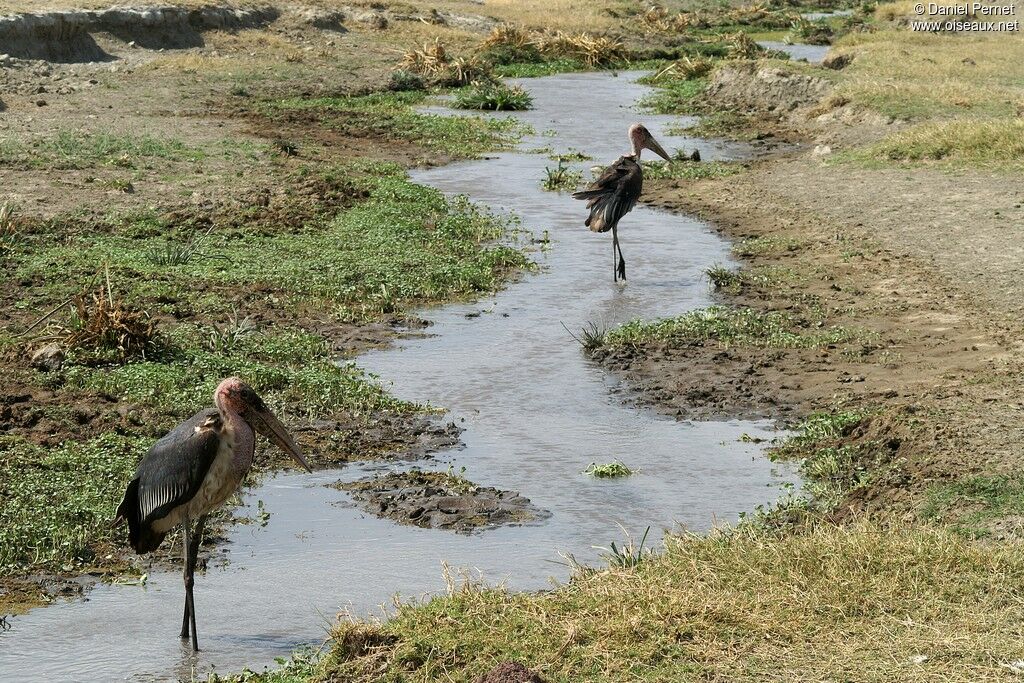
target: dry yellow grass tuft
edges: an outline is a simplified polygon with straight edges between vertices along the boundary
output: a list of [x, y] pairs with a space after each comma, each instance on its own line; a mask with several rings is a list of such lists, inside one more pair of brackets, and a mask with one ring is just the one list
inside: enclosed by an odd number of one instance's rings
[[741, 31], [727, 37], [728, 47], [728, 58], [733, 59], [756, 59], [766, 51], [746, 33]]
[[74, 299], [75, 313], [63, 341], [68, 348], [80, 348], [96, 351], [114, 351], [122, 360], [134, 356], [143, 356], [156, 338], [156, 322], [148, 313], [131, 308], [122, 300], [113, 296], [109, 290], [101, 288], [98, 292], [79, 296]]
[[491, 79], [490, 66], [477, 56], [465, 57], [451, 57], [441, 40], [437, 38], [433, 42], [425, 44], [422, 48], [406, 52], [397, 68], [423, 76], [436, 83], [446, 85], [464, 85]]
[[533, 38], [529, 33], [516, 25], [512, 24], [502, 24], [495, 27], [485, 39], [480, 43], [480, 49], [485, 50], [498, 47], [508, 47], [520, 49], [533, 44]]
[[603, 66], [624, 60], [627, 56], [626, 48], [619, 39], [608, 36], [598, 36], [585, 32], [572, 32], [558, 31], [551, 35], [540, 35], [535, 41], [538, 48], [542, 53], [552, 57], [577, 59], [589, 66]]

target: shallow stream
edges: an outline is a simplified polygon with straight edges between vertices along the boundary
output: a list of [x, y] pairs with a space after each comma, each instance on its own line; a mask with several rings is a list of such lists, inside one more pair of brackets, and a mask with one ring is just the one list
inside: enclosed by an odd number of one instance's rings
[[[699, 149], [704, 160], [744, 155], [743, 148], [666, 135], [666, 126], [680, 124], [679, 118], [639, 114], [633, 106], [647, 91], [634, 74], [565, 74], [522, 82], [535, 99], [535, 109], [516, 116], [536, 129], [518, 151], [412, 173], [415, 180], [519, 216], [538, 238], [547, 230], [551, 244], [535, 254], [540, 267], [492, 298], [422, 312], [433, 326], [382, 351], [360, 356], [358, 364], [380, 375], [400, 397], [446, 407], [463, 431], [465, 447], [420, 464], [429, 468], [466, 467], [466, 476], [479, 484], [519, 491], [553, 515], [539, 524], [488, 530], [470, 536], [397, 525], [359, 512], [346, 493], [324, 485], [410, 464], [367, 464], [309, 474], [286, 473], [271, 477], [244, 497], [249, 507], [261, 500], [270, 514], [268, 524], [230, 528], [227, 566], [212, 566], [195, 583], [201, 653], [195, 655], [178, 639], [183, 595], [180, 572], [153, 571], [145, 586], [99, 585], [80, 600], [63, 602], [11, 619], [12, 629], [0, 634], [0, 679], [57, 681], [172, 680], [267, 666], [299, 645], [319, 642], [340, 609], [361, 617], [377, 614], [395, 593], [415, 598], [444, 588], [442, 563], [480, 573], [486, 581], [521, 589], [542, 588], [569, 575], [560, 552], [586, 562], [599, 561], [597, 547], [623, 541], [623, 529], [638, 538], [649, 525], [655, 545], [662, 529], [678, 524], [700, 532], [776, 499], [795, 475], [763, 458], [760, 446], [741, 436], [771, 437], [767, 424], [740, 421], [681, 423], [626, 404], [613, 378], [587, 360], [569, 334], [592, 322], [606, 327], [632, 319], [676, 314], [711, 303], [704, 269], [730, 262], [728, 244], [700, 220], [639, 206], [623, 220], [620, 233], [628, 266], [628, 285], [613, 284], [610, 236], [590, 233], [583, 225], [585, 206], [566, 195], [541, 190], [544, 169], [557, 163], [533, 149], [580, 150], [594, 158], [577, 165], [605, 164], [627, 150], [626, 128], [642, 119], [666, 148]], [[588, 463], [620, 459], [638, 473], [624, 480], [600, 481], [581, 474]]]

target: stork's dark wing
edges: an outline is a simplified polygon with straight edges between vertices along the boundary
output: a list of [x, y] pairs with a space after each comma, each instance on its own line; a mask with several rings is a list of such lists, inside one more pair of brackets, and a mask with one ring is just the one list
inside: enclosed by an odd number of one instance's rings
[[585, 223], [594, 232], [604, 232], [616, 225], [621, 218], [633, 208], [642, 191], [642, 171], [638, 163], [631, 156], [624, 156], [606, 168], [602, 173], [586, 190], [574, 193], [572, 198], [589, 200], [587, 205], [591, 212]]
[[152, 446], [137, 468], [135, 478], [129, 483], [124, 497], [117, 511], [117, 520], [125, 519], [129, 525], [129, 539], [133, 548], [141, 554], [155, 550], [166, 534], [152, 530], [151, 524], [169, 514], [173, 509], [190, 500], [196, 495], [210, 467], [217, 455], [221, 422], [218, 410], [210, 408], [202, 411], [176, 427]]

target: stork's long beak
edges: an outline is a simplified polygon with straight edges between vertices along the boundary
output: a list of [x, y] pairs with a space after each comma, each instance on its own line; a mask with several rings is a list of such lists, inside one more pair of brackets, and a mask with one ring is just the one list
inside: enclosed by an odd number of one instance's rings
[[652, 136], [648, 136], [644, 144], [645, 147], [657, 154], [667, 161], [671, 161], [672, 160], [669, 154], [664, 149]]
[[257, 410], [253, 409], [252, 413], [254, 425], [257, 431], [265, 436], [278, 447], [289, 455], [307, 471], [311, 473], [311, 468], [303, 456], [301, 451], [284, 426], [273, 413], [268, 410]]

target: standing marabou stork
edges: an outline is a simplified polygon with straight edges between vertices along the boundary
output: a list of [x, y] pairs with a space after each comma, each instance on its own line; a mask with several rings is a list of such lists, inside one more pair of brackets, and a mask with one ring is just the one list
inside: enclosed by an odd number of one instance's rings
[[625, 265], [617, 235], [617, 225], [620, 219], [633, 208], [642, 191], [642, 171], [640, 159], [642, 149], [649, 149], [670, 162], [670, 156], [653, 137], [646, 127], [638, 122], [629, 127], [628, 136], [632, 146], [632, 154], [625, 155], [606, 168], [596, 180], [585, 190], [573, 193], [573, 199], [588, 200], [587, 207], [591, 210], [585, 224], [592, 231], [601, 233], [611, 230], [613, 234], [613, 260], [615, 281], [626, 278]]
[[185, 640], [191, 635], [192, 650], [198, 650], [193, 592], [194, 572], [201, 538], [208, 513], [225, 502], [239, 486], [253, 463], [256, 431], [264, 435], [309, 471], [309, 466], [288, 432], [253, 389], [235, 376], [221, 381], [214, 393], [215, 408], [205, 409], [176, 427], [152, 446], [138, 467], [117, 510], [115, 525], [123, 520], [128, 522], [130, 545], [141, 555], [155, 550], [172, 528], [180, 523], [183, 529], [185, 606], [180, 637]]

